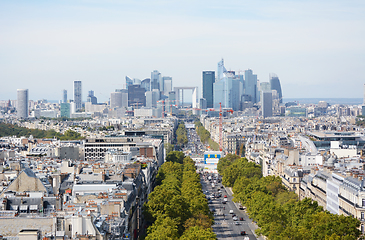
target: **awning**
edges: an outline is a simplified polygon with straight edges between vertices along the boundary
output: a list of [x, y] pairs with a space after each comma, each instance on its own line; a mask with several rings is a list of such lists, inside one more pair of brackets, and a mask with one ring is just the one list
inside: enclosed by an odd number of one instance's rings
[[17, 205], [10, 205], [10, 210], [16, 210], [17, 211], [19, 206]]
[[27, 211], [28, 209], [28, 205], [20, 205], [20, 211]]
[[38, 210], [38, 205], [30, 205], [30, 209], [31, 211], [34, 210]]

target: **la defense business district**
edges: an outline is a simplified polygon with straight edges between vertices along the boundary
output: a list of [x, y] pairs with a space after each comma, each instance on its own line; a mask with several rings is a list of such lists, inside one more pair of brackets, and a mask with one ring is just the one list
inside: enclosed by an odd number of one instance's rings
[[[286, 102], [281, 87], [279, 76], [272, 74], [260, 81], [254, 70], [228, 71], [222, 59], [212, 71], [202, 71], [201, 86], [174, 86], [172, 77], [155, 70], [143, 80], [125, 76], [124, 89], [116, 89], [110, 95], [109, 101], [99, 103], [93, 89], [86, 89], [89, 95], [83, 96], [82, 80], [70, 80], [69, 85], [73, 91], [59, 90], [59, 102], [32, 99], [32, 89], [14, 89], [14, 99], [1, 99], [0, 178], [0, 239], [157, 239], [156, 234], [173, 234], [162, 239], [195, 239], [186, 237], [193, 231], [205, 231], [206, 239], [264, 239], [266, 232], [264, 222], [253, 213], [239, 197], [231, 200], [239, 180], [230, 184], [226, 173], [220, 172], [220, 160], [247, 158], [245, 164], [253, 167], [261, 178], [272, 176], [281, 183], [280, 191], [285, 191], [297, 202], [307, 199], [331, 216], [349, 216], [347, 221], [355, 224], [344, 227], [352, 233], [331, 232], [340, 239], [356, 239], [364, 233], [365, 219], [364, 137], [365, 111], [363, 104], [330, 103], [323, 101], [310, 103]], [[157, 224], [163, 222], [159, 217], [148, 217], [146, 211], [153, 211], [150, 196], [166, 182], [160, 179], [164, 163], [178, 159], [178, 150], [185, 157], [190, 157], [195, 163], [204, 196], [204, 202], [209, 208], [208, 226], [203, 227], [199, 225], [189, 228], [186, 222], [178, 223], [171, 231], [161, 231]], [[165, 207], [161, 215], [171, 217]]]

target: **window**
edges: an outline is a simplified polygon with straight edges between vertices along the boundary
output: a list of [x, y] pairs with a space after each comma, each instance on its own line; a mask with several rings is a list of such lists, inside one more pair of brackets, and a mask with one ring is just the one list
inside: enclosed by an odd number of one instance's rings
[[72, 225], [70, 223], [69, 227], [69, 231], [73, 230], [72, 229]]
[[362, 199], [362, 207], [365, 207], [365, 199]]
[[361, 220], [364, 220], [364, 212], [361, 212]]

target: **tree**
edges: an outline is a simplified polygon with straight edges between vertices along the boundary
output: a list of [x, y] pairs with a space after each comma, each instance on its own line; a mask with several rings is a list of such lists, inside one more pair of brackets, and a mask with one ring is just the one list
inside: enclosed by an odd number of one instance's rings
[[229, 166], [236, 160], [240, 158], [239, 156], [231, 154], [227, 154], [226, 156], [220, 159], [217, 165], [217, 169], [219, 173], [219, 174], [223, 175], [225, 169]]
[[168, 154], [172, 151], [174, 150], [174, 145], [170, 143], [166, 143], [168, 144], [165, 144], [166, 154]]
[[183, 160], [185, 156], [183, 152], [179, 151], [171, 151], [171, 152], [167, 154], [166, 159], [165, 157], [166, 162], [176, 162], [182, 164], [183, 164]]
[[187, 229], [181, 237], [180, 239], [183, 240], [215, 240], [217, 239], [216, 235], [212, 230], [211, 228], [203, 228], [199, 226], [195, 226]]
[[159, 216], [153, 225], [148, 228], [148, 234], [145, 239], [148, 240], [172, 240], [179, 239], [178, 226], [175, 220], [167, 216]]

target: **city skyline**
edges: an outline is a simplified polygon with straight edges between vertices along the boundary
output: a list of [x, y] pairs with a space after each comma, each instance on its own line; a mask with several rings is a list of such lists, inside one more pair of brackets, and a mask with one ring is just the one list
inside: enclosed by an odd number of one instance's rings
[[[151, 72], [155, 69], [173, 78], [173, 86], [195, 86], [197, 82], [201, 83], [201, 75], [202, 71], [216, 71], [216, 62], [223, 57], [230, 70], [242, 70], [252, 69], [262, 83], [269, 81], [269, 73], [276, 73], [280, 78], [284, 99], [296, 97], [305, 98], [363, 97], [362, 85], [365, 81], [364, 55], [365, 51], [362, 41], [365, 35], [363, 14], [365, 6], [362, 1], [305, 1], [263, 1], [244, 3], [237, 1], [222, 2], [214, 1], [189, 2], [185, 3], [157, 1], [142, 2], [92, 1], [74, 2], [68, 1], [45, 3], [40, 1], [24, 2], [20, 3], [0, 2], [0, 30], [2, 34], [0, 40], [0, 79], [4, 86], [0, 89], [0, 100], [16, 99], [16, 89], [29, 89], [29, 99], [39, 99], [62, 100], [62, 88], [72, 93], [72, 84], [75, 79], [83, 82], [83, 96], [87, 96], [88, 90], [94, 90], [99, 102], [105, 102], [116, 88], [124, 88], [125, 76], [132, 76], [140, 79], [149, 78]], [[201, 84], [199, 84], [199, 94], [201, 98]]]

